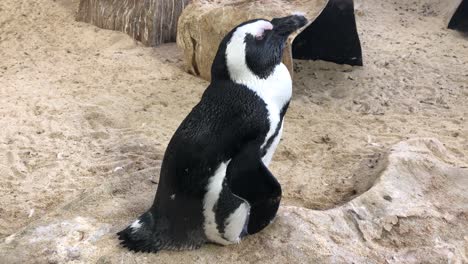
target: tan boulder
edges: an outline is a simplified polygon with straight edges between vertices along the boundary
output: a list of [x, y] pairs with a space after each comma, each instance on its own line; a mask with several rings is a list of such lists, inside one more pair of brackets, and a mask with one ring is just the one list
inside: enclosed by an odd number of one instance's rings
[[[179, 19], [177, 38], [177, 45], [182, 48], [184, 55], [186, 70], [191, 73], [210, 81], [210, 71], [212, 63], [217, 51], [219, 44], [224, 36], [235, 26], [245, 21], [256, 18], [263, 18], [270, 19], [289, 15], [295, 12], [303, 12], [310, 22], [317, 17], [326, 5], [327, 0], [252, 0], [245, 1], [231, 0], [211, 1], [211, 0], [196, 0], [185, 9]], [[283, 61], [292, 74], [292, 55], [291, 48], [292, 36], [289, 41], [284, 53]]]

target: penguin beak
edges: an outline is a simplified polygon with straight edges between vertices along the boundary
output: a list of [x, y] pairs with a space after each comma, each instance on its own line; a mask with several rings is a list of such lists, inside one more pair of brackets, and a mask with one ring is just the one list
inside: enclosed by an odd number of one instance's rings
[[307, 24], [307, 20], [304, 16], [300, 15], [290, 15], [292, 16], [288, 16], [280, 18], [275, 18], [271, 20], [271, 22], [273, 26], [273, 30], [275, 34], [286, 38], [292, 33], [299, 29]]

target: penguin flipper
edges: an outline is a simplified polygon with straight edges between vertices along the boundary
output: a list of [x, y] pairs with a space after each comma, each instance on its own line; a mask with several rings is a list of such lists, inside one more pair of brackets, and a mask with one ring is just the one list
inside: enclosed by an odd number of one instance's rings
[[227, 175], [231, 191], [236, 195], [248, 201], [251, 206], [248, 227], [248, 234], [253, 234], [258, 232], [265, 228], [274, 218], [278, 210], [281, 199], [282, 191], [279, 183], [262, 161], [259, 150], [259, 145], [251, 144], [244, 148], [241, 152], [232, 159], [227, 171]]

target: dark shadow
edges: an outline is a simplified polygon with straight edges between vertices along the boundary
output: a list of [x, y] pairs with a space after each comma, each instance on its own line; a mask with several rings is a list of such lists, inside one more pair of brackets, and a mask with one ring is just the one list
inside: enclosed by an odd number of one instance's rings
[[292, 46], [294, 59], [313, 60], [321, 60], [333, 62], [340, 64], [345, 64], [363, 66], [361, 47], [356, 25], [353, 0], [330, 0], [318, 18], [300, 34], [295, 39]]
[[466, 33], [468, 33], [468, 0], [463, 0], [458, 7], [451, 19], [448, 25], [448, 28], [451, 29], [457, 30]]

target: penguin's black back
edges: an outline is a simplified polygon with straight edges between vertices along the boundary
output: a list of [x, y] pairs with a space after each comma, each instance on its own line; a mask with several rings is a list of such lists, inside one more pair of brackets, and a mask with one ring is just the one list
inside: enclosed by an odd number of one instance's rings
[[255, 140], [263, 142], [269, 129], [268, 113], [264, 102], [252, 91], [245, 86], [228, 81], [213, 81], [204, 93], [200, 102], [195, 106], [176, 131], [167, 148], [161, 171], [160, 185], [170, 179], [167, 183], [173, 191], [200, 196], [204, 194], [208, 179], [213, 173], [219, 163], [225, 161], [232, 157], [248, 142]]

